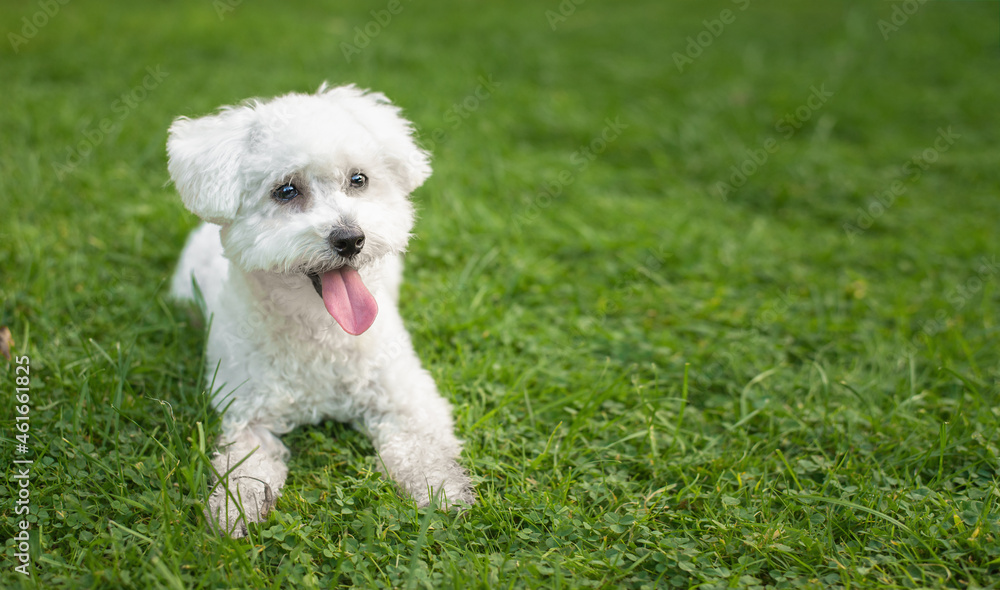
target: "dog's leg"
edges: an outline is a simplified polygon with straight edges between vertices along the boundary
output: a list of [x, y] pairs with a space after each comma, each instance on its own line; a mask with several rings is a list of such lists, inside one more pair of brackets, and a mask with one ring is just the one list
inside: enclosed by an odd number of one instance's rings
[[379, 410], [367, 413], [364, 424], [380, 457], [382, 470], [405, 489], [417, 502], [419, 506], [427, 506], [433, 500], [440, 505], [456, 507], [475, 503], [476, 497], [470, 478], [458, 461], [462, 443], [454, 435], [450, 404], [440, 396], [430, 375], [420, 367], [415, 355], [409, 351], [393, 362], [393, 366], [382, 372], [382, 387], [389, 393], [387, 403], [379, 404]]
[[259, 522], [265, 519], [275, 503], [287, 476], [286, 460], [289, 452], [275, 435], [261, 426], [252, 426], [224, 434], [220, 442], [220, 450], [213, 459], [212, 464], [216, 472], [213, 490], [209, 497], [206, 516], [210, 524], [221, 533], [237, 538], [247, 536], [247, 522]]

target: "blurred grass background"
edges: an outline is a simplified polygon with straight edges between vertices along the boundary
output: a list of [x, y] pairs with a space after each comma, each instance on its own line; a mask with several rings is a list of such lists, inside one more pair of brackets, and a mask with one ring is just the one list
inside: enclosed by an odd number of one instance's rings
[[[1000, 7], [994, 2], [593, 2], [286, 3], [262, 1], [87, 3], [3, 2], [0, 55], [0, 316], [32, 370], [31, 578], [15, 573], [16, 483], [8, 478], [3, 494], [4, 587], [639, 587], [995, 586], [1000, 570], [998, 503], [998, 253]], [[214, 538], [200, 516], [217, 419], [204, 398], [201, 327], [165, 298], [165, 283], [193, 219], [167, 182], [164, 146], [170, 120], [252, 97], [313, 90], [323, 81], [373, 87], [403, 107], [433, 155], [435, 174], [414, 196], [421, 213], [408, 262], [403, 308], [420, 355], [454, 405], [466, 462], [479, 482], [481, 503], [461, 517], [416, 509], [377, 474], [369, 442], [341, 424], [302, 429], [285, 438], [293, 452], [290, 478], [276, 512], [243, 543]], [[5, 369], [3, 463], [15, 460], [13, 364]]]

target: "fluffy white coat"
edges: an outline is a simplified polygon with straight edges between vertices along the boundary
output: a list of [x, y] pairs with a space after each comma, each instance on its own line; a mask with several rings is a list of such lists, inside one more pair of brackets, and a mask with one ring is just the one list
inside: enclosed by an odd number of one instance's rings
[[[187, 208], [207, 222], [191, 234], [172, 280], [171, 293], [180, 300], [195, 300], [197, 284], [212, 320], [207, 347], [208, 373], [215, 378], [214, 406], [224, 414], [220, 450], [213, 461], [219, 479], [208, 500], [207, 515], [225, 534], [245, 536], [247, 523], [265, 519], [286, 480], [288, 451], [278, 437], [297, 426], [331, 419], [353, 423], [370, 435], [385, 471], [422, 506], [434, 497], [456, 507], [476, 501], [469, 477], [457, 461], [461, 447], [453, 432], [451, 409], [416, 356], [397, 308], [403, 254], [413, 225], [413, 210], [407, 196], [431, 174], [427, 155], [414, 144], [411, 127], [383, 95], [348, 86], [328, 89], [324, 86], [314, 95], [290, 94], [265, 102], [253, 101], [198, 119], [179, 118], [171, 125], [168, 142], [169, 172]], [[327, 310], [316, 276], [354, 268], [379, 309], [374, 321], [361, 335], [349, 335]], [[364, 233], [361, 251], [347, 256], [333, 244], [333, 233], [346, 227]]]

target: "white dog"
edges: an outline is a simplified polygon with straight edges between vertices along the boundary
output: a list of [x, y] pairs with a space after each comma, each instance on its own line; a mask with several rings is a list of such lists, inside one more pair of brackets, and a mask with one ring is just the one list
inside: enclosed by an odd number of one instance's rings
[[246, 523], [265, 519], [286, 480], [288, 451], [277, 437], [302, 424], [314, 424], [326, 419], [350, 422], [368, 433], [380, 457], [381, 468], [423, 507], [434, 498], [452, 507], [476, 502], [469, 476], [457, 462], [461, 445], [454, 435], [451, 410], [415, 354], [397, 308], [403, 254], [415, 219], [408, 197], [431, 173], [427, 154], [413, 142], [411, 126], [385, 96], [349, 86], [328, 89], [324, 84], [315, 95], [288, 94], [266, 102], [253, 101], [197, 119], [179, 118], [171, 126], [168, 139], [169, 171], [186, 207], [206, 222], [190, 235], [172, 282], [172, 295], [193, 301], [197, 287], [212, 317], [208, 345], [208, 369], [219, 389], [212, 403], [223, 415], [221, 449], [212, 462], [221, 478], [208, 499], [208, 520], [233, 537], [246, 535]]

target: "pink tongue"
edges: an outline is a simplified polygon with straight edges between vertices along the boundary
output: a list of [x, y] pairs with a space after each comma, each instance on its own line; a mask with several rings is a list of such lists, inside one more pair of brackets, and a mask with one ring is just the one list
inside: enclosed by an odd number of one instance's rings
[[345, 266], [322, 274], [322, 296], [326, 309], [343, 329], [348, 333], [354, 335], [360, 335], [372, 326], [378, 311], [377, 302], [364, 285], [357, 270], [349, 266]]

